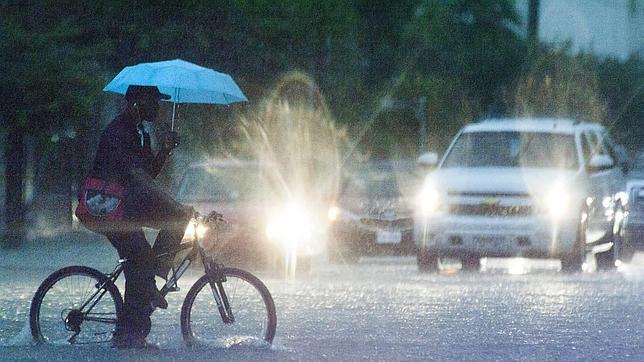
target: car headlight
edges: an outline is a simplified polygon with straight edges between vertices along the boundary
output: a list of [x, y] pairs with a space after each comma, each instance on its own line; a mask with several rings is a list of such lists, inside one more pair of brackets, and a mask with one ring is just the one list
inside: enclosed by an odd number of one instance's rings
[[567, 214], [571, 210], [570, 199], [570, 191], [561, 185], [557, 185], [552, 188], [549, 192], [546, 197], [545, 207], [548, 213], [552, 218], [557, 219], [561, 218]]
[[432, 181], [428, 179], [424, 183], [423, 187], [417, 197], [417, 206], [418, 210], [423, 217], [427, 217], [434, 213], [438, 210], [441, 203], [440, 195], [438, 190]]
[[266, 235], [270, 241], [276, 241], [288, 248], [296, 247], [301, 243], [311, 239], [311, 222], [305, 209], [299, 205], [295, 204], [291, 204], [276, 212], [267, 224], [266, 231]]

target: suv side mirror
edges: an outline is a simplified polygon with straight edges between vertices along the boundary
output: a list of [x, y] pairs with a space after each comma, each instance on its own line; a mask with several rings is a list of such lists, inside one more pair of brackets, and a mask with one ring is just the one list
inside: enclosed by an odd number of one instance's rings
[[590, 159], [588, 166], [591, 172], [599, 171], [612, 168], [614, 165], [614, 161], [610, 156], [606, 155], [595, 155]]
[[428, 152], [430, 153], [425, 153], [420, 156], [417, 160], [418, 165], [429, 168], [435, 168], [438, 163], [438, 154], [434, 152]]

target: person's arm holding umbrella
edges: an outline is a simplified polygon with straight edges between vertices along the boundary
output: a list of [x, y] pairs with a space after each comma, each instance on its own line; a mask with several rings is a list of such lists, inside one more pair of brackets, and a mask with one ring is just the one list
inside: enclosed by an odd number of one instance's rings
[[[169, 155], [178, 144], [178, 134], [174, 131], [166, 132], [163, 137], [160, 149], [155, 156], [152, 151], [150, 137], [142, 122], [157, 122], [159, 106], [159, 100], [168, 99], [164, 94], [160, 93], [156, 87], [131, 86], [128, 91], [130, 94], [125, 96], [129, 103], [131, 118], [136, 125], [141, 144], [142, 164], [135, 163], [128, 165], [126, 172], [134, 190], [138, 195], [140, 200], [146, 200], [145, 204], [156, 205], [164, 205], [163, 209], [171, 210], [174, 218], [179, 217], [184, 214], [190, 218], [194, 210], [192, 207], [183, 205], [176, 201], [155, 179], [161, 171]], [[157, 207], [148, 207], [145, 211], [154, 216], [160, 216], [164, 213]]]
[[174, 131], [167, 131], [162, 137], [161, 145], [159, 150], [153, 161], [149, 165], [146, 170], [152, 178], [156, 178], [160, 173], [164, 166], [168, 158], [172, 153], [173, 150], [177, 147], [179, 143], [179, 139], [178, 134]]

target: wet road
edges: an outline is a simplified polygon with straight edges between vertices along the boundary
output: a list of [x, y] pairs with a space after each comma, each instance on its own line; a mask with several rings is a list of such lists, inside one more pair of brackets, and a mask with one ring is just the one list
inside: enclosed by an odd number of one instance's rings
[[480, 273], [464, 273], [451, 268], [438, 275], [417, 274], [414, 258], [382, 258], [364, 259], [356, 265], [331, 265], [317, 259], [310, 273], [288, 280], [260, 274], [274, 296], [278, 315], [278, 326], [274, 345], [270, 349], [246, 348], [190, 350], [182, 344], [179, 322], [179, 308], [191, 281], [198, 277], [196, 271], [182, 281], [183, 292], [169, 294], [169, 310], [154, 312], [152, 331], [148, 339], [161, 347], [161, 351], [123, 351], [102, 347], [72, 347], [32, 346], [25, 326], [30, 300], [40, 281], [57, 267], [78, 259], [80, 264], [98, 265], [101, 270], [108, 270], [111, 263], [100, 263], [94, 256], [97, 251], [112, 252], [106, 245], [85, 245], [73, 257], [62, 251], [50, 251], [37, 262], [39, 251], [1, 252], [4, 277], [0, 282], [0, 359], [63, 360], [200, 360], [215, 359], [238, 360], [583, 360], [644, 360], [644, 255], [637, 255], [633, 264], [624, 266], [617, 272], [589, 272], [573, 275], [562, 274], [557, 271], [558, 263], [548, 261], [486, 260]]

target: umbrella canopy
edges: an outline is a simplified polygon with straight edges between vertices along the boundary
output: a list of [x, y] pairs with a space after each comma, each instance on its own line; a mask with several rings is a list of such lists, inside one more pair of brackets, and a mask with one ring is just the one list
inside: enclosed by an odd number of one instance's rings
[[238, 86], [230, 76], [180, 59], [174, 60], [146, 63], [126, 67], [102, 90], [121, 94], [125, 94], [129, 85], [152, 86], [157, 86], [160, 92], [172, 96], [167, 102], [178, 103], [192, 103], [225, 104], [247, 101], [246, 97]]
[[172, 96], [167, 102], [173, 102], [172, 129], [174, 129], [175, 112], [177, 103], [229, 104], [248, 100], [239, 87], [229, 75], [185, 61], [178, 59], [174, 60], [146, 63], [125, 67], [102, 91], [112, 92], [124, 95], [130, 85], [149, 86], [156, 86], [160, 92]]

